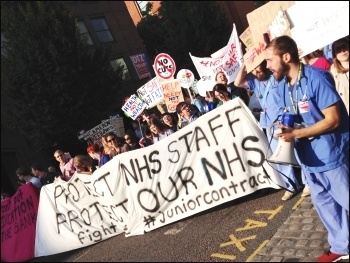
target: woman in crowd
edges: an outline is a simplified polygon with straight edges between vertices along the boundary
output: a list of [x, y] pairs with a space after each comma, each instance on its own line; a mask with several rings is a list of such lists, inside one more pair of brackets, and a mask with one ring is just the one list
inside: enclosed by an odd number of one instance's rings
[[177, 121], [175, 115], [171, 113], [164, 113], [162, 117], [163, 123], [170, 129], [174, 132], [176, 132], [178, 130]]
[[144, 126], [143, 129], [143, 134], [144, 136], [139, 140], [139, 144], [141, 148], [143, 148], [153, 144], [153, 136], [151, 131], [148, 126]]
[[110, 160], [110, 158], [108, 154], [103, 153], [99, 145], [97, 144], [92, 144], [94, 145], [89, 145], [87, 148], [87, 152], [91, 158], [98, 161], [98, 167], [100, 167], [106, 163]]
[[[213, 88], [214, 96], [219, 99], [219, 102], [216, 107], [218, 107], [231, 100], [232, 99], [231, 96], [227, 90], [225, 85], [221, 84], [215, 84]], [[232, 96], [236, 97], [235, 95]]]
[[346, 108], [349, 115], [349, 36], [336, 40], [332, 45], [333, 64], [332, 65], [330, 71], [334, 78], [337, 90], [343, 101], [346, 107]]
[[330, 70], [331, 63], [324, 57], [323, 49], [318, 49], [305, 56], [301, 58], [302, 63], [304, 64], [308, 64], [315, 67], [320, 68], [324, 70]]
[[157, 118], [151, 118], [149, 121], [149, 127], [152, 133], [153, 137], [153, 142], [155, 143], [165, 138], [175, 132], [173, 132], [173, 131], [164, 124]]
[[127, 133], [126, 135], [125, 133], [124, 140], [125, 138], [125, 143], [128, 144], [131, 150], [139, 149], [140, 147], [138, 143], [136, 141], [135, 137]]
[[83, 155], [77, 155], [72, 159], [74, 160], [74, 164], [76, 168], [76, 172], [79, 173], [91, 175], [95, 169], [94, 168], [92, 164], [92, 160], [90, 157]]
[[124, 144], [119, 141], [116, 134], [112, 132], [107, 132], [103, 137], [107, 144], [110, 149], [109, 154], [109, 156], [111, 159], [117, 155], [128, 151], [132, 149], [130, 147], [128, 144]]

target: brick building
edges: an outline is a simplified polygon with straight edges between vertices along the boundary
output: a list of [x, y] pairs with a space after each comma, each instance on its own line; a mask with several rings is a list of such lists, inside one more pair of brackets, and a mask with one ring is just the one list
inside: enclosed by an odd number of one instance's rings
[[[74, 15], [76, 16], [81, 33], [86, 35], [91, 49], [96, 44], [110, 45], [112, 51], [110, 59], [111, 66], [115, 68], [118, 65], [124, 65], [123, 80], [123, 86], [125, 90], [126, 96], [132, 94], [151, 78], [150, 74], [154, 74], [149, 66], [140, 70], [137, 65], [140, 58], [147, 59], [146, 50], [137, 32], [136, 25], [141, 19], [141, 10], [144, 8], [147, 1], [64, 1], [72, 10]], [[33, 163], [38, 161], [48, 166], [52, 158], [52, 154], [36, 152], [29, 141], [17, 131], [9, 130], [1, 124], [1, 183], [3, 188], [9, 192], [13, 193], [17, 187], [17, 178], [14, 171], [20, 166], [29, 166]], [[249, 26], [245, 15], [255, 9], [254, 1], [218, 1], [222, 5], [227, 14], [230, 24], [235, 23], [239, 35]], [[155, 13], [160, 5], [160, 1], [153, 1], [153, 7], [152, 12]], [[7, 85], [1, 78], [1, 85]], [[64, 149], [63, 150], [70, 151], [70, 149]], [[58, 4], [62, 2], [57, 1]]]

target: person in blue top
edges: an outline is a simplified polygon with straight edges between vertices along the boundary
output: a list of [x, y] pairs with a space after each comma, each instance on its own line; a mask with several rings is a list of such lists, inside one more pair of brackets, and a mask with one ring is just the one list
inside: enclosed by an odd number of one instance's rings
[[90, 157], [93, 159], [98, 161], [97, 167], [99, 168], [100, 167], [109, 161], [110, 161], [110, 158], [108, 154], [105, 154], [98, 144], [91, 144], [93, 145], [89, 145], [86, 150]]
[[280, 36], [268, 43], [265, 50], [265, 57], [267, 61], [267, 68], [272, 71], [275, 79], [279, 81], [280, 105], [288, 114], [295, 114], [303, 125], [298, 129], [282, 126], [282, 132], [277, 136], [287, 142], [295, 140], [295, 147], [305, 173], [311, 192], [312, 201], [328, 233], [328, 241], [330, 249], [317, 258], [317, 262], [332, 262], [349, 258], [349, 126], [347, 121], [349, 117], [343, 102], [335, 88], [334, 79], [329, 72], [307, 65], [303, 65], [299, 60], [297, 45], [293, 39], [288, 36]]
[[[271, 72], [266, 68], [267, 62], [265, 60], [252, 70], [253, 78], [246, 78], [246, 67], [244, 63], [238, 73], [234, 82], [235, 86], [253, 91], [259, 101], [261, 109], [259, 121], [260, 126], [264, 131], [270, 144], [270, 147], [273, 152], [277, 149], [278, 142], [276, 139], [272, 138], [273, 131], [270, 131], [274, 129], [272, 125], [276, 122], [281, 112], [281, 110], [278, 104], [280, 100], [278, 89], [278, 81], [275, 80]], [[273, 168], [280, 172], [287, 186], [287, 190], [282, 197], [283, 201], [289, 200], [296, 195], [299, 191], [300, 186], [292, 166], [279, 164], [271, 164]]]

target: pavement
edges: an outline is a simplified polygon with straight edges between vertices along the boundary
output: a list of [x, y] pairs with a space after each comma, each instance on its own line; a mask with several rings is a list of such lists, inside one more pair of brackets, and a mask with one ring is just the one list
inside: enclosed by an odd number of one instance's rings
[[[279, 227], [274, 235], [262, 249], [252, 258], [251, 262], [316, 262], [316, 260], [329, 246], [327, 239], [327, 231], [323, 225], [312, 203], [310, 195], [309, 197], [301, 197], [295, 206], [295, 210], [282, 225]], [[350, 259], [338, 261], [339, 262], [349, 262]]]

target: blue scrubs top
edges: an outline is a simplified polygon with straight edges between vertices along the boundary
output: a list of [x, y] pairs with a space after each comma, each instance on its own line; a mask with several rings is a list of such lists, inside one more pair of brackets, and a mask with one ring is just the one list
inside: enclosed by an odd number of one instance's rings
[[[310, 172], [323, 172], [334, 169], [345, 163], [349, 163], [349, 116], [343, 102], [335, 88], [335, 83], [331, 74], [326, 71], [307, 65], [302, 67], [300, 79], [296, 84], [292, 92], [292, 100], [288, 90], [290, 90], [286, 78], [279, 83], [279, 90], [281, 98], [280, 103], [280, 107], [288, 109], [291, 114], [295, 114], [299, 113], [302, 122], [308, 126], [312, 125], [324, 118], [321, 111], [334, 104], [339, 103], [340, 109], [341, 125], [337, 128], [329, 132], [316, 136], [312, 139], [305, 138], [297, 139], [295, 145], [299, 157], [301, 161]], [[295, 106], [293, 109], [292, 101]]]
[[278, 82], [274, 78], [272, 74], [271, 74], [268, 79], [266, 86], [263, 82], [255, 78], [247, 80], [248, 88], [249, 90], [254, 91], [259, 101], [262, 108], [262, 112], [260, 115], [260, 127], [265, 129], [270, 127], [270, 125], [274, 123], [278, 118], [279, 115], [281, 115], [282, 111], [279, 104], [280, 99], [279, 94], [278, 87]]

